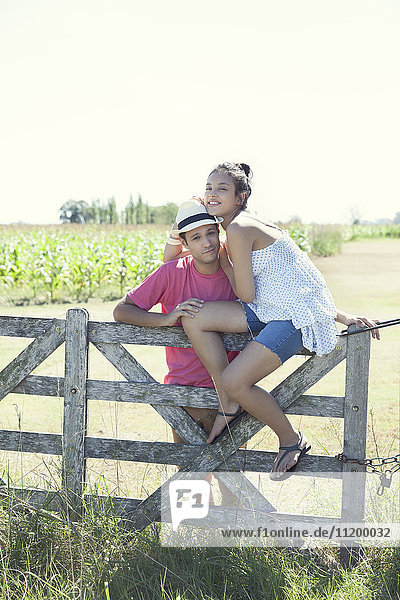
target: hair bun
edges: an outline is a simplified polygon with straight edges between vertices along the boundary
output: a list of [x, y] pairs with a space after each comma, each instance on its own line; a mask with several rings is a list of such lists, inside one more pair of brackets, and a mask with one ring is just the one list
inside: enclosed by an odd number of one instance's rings
[[252, 176], [252, 172], [250, 166], [245, 163], [239, 163], [239, 164], [241, 168], [245, 173], [248, 178], [251, 178]]

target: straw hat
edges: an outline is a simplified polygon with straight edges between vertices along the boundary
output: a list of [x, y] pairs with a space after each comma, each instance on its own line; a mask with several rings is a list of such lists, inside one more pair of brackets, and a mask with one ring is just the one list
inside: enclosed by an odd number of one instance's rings
[[208, 214], [206, 208], [199, 200], [192, 198], [191, 200], [183, 202], [179, 207], [176, 219], [177, 227], [172, 233], [178, 235], [181, 233], [189, 231], [203, 225], [212, 224], [217, 224], [223, 221], [223, 217], [215, 217]]

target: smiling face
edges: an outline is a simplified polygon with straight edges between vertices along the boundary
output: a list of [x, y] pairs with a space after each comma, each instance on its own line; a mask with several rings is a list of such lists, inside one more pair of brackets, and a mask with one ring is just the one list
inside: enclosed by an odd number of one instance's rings
[[236, 194], [235, 183], [232, 177], [228, 173], [215, 171], [211, 174], [207, 181], [204, 199], [207, 210], [210, 215], [216, 216], [220, 216], [224, 218], [223, 226], [225, 227], [237, 213], [240, 208], [243, 201], [240, 194]]
[[193, 256], [193, 264], [197, 271], [203, 274], [212, 274], [217, 272], [220, 266], [219, 261], [219, 252], [220, 246], [219, 237], [219, 233], [216, 225], [203, 225], [184, 233], [185, 238], [181, 238], [185, 245]]

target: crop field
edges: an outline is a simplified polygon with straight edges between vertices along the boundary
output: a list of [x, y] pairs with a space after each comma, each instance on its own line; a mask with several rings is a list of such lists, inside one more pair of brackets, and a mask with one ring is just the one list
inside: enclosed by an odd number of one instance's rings
[[103, 298], [122, 296], [127, 286], [137, 284], [161, 263], [165, 236], [164, 230], [153, 226], [150, 233], [144, 229], [136, 230], [134, 226], [130, 227], [97, 226], [73, 226], [53, 226], [41, 228], [4, 228], [0, 233], [0, 281], [2, 299], [21, 304], [33, 303], [58, 302], [67, 300], [86, 301], [95, 296]]
[[[40, 226], [0, 226], [0, 303], [37, 304], [71, 301], [80, 302], [95, 298], [105, 300], [120, 297], [131, 287], [141, 281], [161, 263], [166, 231], [169, 226], [78, 225]], [[316, 256], [330, 256], [340, 252], [344, 242], [356, 239], [400, 238], [400, 226], [369, 227], [365, 226], [344, 227], [336, 226], [306, 226], [293, 224], [288, 227], [289, 233], [301, 249]]]

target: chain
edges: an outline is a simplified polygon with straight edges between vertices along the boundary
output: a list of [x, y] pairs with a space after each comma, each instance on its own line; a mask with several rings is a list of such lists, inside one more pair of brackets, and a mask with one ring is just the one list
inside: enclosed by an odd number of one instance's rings
[[335, 456], [340, 461], [346, 463], [348, 462], [357, 464], [368, 467], [374, 472], [381, 472], [376, 468], [385, 466], [389, 464], [395, 463], [395, 466], [389, 469], [394, 472], [400, 469], [400, 454], [391, 457], [387, 457], [383, 458], [379, 457], [367, 459], [356, 459], [347, 457], [343, 452]]
[[[370, 472], [378, 474], [380, 478], [380, 485], [377, 491], [378, 495], [382, 495], [385, 488], [389, 488], [391, 484], [393, 474], [400, 470], [400, 453], [394, 456], [382, 458], [378, 457], [367, 459], [360, 459], [348, 458], [343, 452], [335, 456], [340, 462], [358, 464], [367, 468]], [[383, 472], [379, 467], [387, 467], [387, 465], [394, 465], [390, 468], [386, 468]]]

